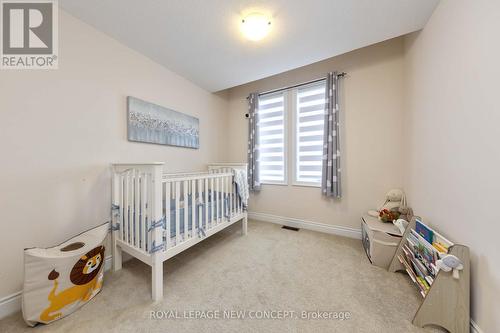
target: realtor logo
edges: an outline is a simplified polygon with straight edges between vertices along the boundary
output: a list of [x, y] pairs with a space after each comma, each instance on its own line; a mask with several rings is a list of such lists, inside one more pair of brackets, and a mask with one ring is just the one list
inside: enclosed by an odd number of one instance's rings
[[57, 69], [58, 63], [58, 47], [57, 10], [58, 6], [56, 0], [34, 0], [28, 1], [4, 0], [0, 0], [1, 16], [2, 20], [1, 29], [1, 63], [0, 67], [3, 69]]

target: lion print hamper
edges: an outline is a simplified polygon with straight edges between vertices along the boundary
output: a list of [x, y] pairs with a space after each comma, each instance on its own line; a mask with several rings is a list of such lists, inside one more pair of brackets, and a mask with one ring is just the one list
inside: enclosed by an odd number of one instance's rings
[[39, 248], [25, 249], [24, 254], [25, 269], [22, 299], [22, 310], [24, 319], [28, 325], [34, 326], [38, 323], [46, 324], [71, 314], [90, 300], [101, 290], [103, 276], [104, 254], [105, 248], [103, 244], [108, 231], [108, 223], [85, 232], [55, 247], [45, 249]]

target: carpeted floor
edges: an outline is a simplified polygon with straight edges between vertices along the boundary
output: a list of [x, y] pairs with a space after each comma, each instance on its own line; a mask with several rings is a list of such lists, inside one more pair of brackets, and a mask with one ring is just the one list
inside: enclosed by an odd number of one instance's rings
[[[282, 229], [274, 224], [250, 221], [248, 236], [241, 236], [239, 222], [164, 263], [164, 300], [154, 305], [150, 298], [150, 268], [137, 260], [127, 261], [120, 272], [105, 274], [105, 283], [102, 293], [77, 312], [50, 325], [27, 328], [19, 313], [0, 321], [0, 332], [203, 332], [428, 332], [435, 330], [417, 328], [410, 323], [421, 299], [407, 276], [388, 272], [369, 264], [359, 240], [351, 239], [303, 230], [297, 232]], [[285, 310], [289, 316], [294, 310], [294, 318], [280, 319], [255, 318], [265, 316], [285, 316]], [[155, 316], [168, 315], [167, 319], [151, 319], [151, 311], [161, 311]], [[220, 319], [195, 319], [196, 316], [217, 316], [218, 312]], [[233, 319], [224, 319], [224, 311], [244, 311], [232, 312]], [[301, 318], [302, 311], [309, 311], [310, 320]], [[331, 318], [317, 318], [317, 311], [321, 311]], [[350, 315], [350, 319], [341, 320], [337, 317]], [[235, 318], [244, 315], [245, 319]]]

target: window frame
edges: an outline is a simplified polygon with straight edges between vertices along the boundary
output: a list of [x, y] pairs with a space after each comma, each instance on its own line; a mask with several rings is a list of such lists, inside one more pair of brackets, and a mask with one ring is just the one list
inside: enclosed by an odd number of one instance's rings
[[[278, 181], [263, 181], [260, 172], [260, 146], [259, 149], [259, 171], [258, 169], [259, 176], [259, 180], [261, 185], [270, 185], [287, 186], [289, 185], [288, 172], [288, 141], [289, 137], [288, 132], [288, 102], [288, 91], [284, 90], [268, 94], [267, 93], [265, 97], [283, 95], [283, 170], [284, 174], [282, 182]], [[260, 144], [260, 124], [258, 133], [259, 137], [259, 146]], [[260, 99], [260, 95], [258, 98]], [[260, 115], [259, 120], [260, 122]]]
[[[324, 80], [318, 81], [298, 86], [290, 90], [293, 92], [291, 98], [293, 103], [292, 107], [293, 107], [292, 127], [293, 131], [293, 141], [292, 143], [293, 147], [292, 151], [293, 159], [289, 162], [292, 163], [293, 173], [292, 177], [291, 184], [295, 186], [310, 187], [321, 188], [321, 180], [318, 182], [312, 182], [302, 181], [298, 180], [298, 170], [299, 166], [298, 159], [299, 155], [298, 148], [299, 148], [298, 141], [299, 136], [298, 117], [298, 105], [297, 101], [298, 97], [298, 92], [300, 88], [315, 87], [313, 86], [325, 85], [325, 91], [326, 89], [326, 79]], [[323, 166], [321, 169], [323, 170]]]
[[[299, 88], [304, 88], [322, 85], [326, 85], [326, 79], [313, 82], [302, 84], [289, 89], [273, 92], [265, 95], [265, 97], [283, 95], [283, 155], [284, 161], [283, 165], [284, 179], [282, 182], [278, 181], [263, 181], [260, 175], [260, 163], [258, 172], [261, 185], [293, 186], [302, 187], [309, 187], [320, 188], [322, 182], [310, 182], [297, 180], [299, 164], [298, 161], [298, 115], [297, 101]], [[260, 137], [260, 132], [257, 133]]]

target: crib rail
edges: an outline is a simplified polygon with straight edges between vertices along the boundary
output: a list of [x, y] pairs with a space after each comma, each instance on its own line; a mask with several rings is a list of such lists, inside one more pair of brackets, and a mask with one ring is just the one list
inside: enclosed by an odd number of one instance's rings
[[162, 235], [157, 232], [155, 226], [162, 223], [161, 190], [156, 184], [161, 184], [162, 164], [150, 165], [115, 165], [113, 179], [113, 205], [114, 211], [113, 218], [113, 222], [115, 226], [114, 239], [131, 246], [137, 251], [141, 259], [149, 256], [162, 241]]
[[165, 234], [165, 250], [181, 244], [194, 238], [204, 237], [206, 233], [215, 228], [220, 224], [243, 212], [243, 205], [236, 192], [232, 172], [222, 173], [204, 173], [200, 174], [164, 175], [163, 180], [163, 208], [166, 217]]
[[159, 251], [166, 251], [171, 248], [193, 239], [203, 238], [208, 231], [244, 212], [243, 205], [238, 195], [230, 168], [218, 169], [212, 169], [208, 172], [201, 172], [166, 174], [162, 172], [162, 164], [156, 165], [115, 165], [113, 180], [113, 206], [115, 210], [113, 221], [116, 226], [117, 232], [113, 234], [119, 242], [134, 248], [143, 258]]

